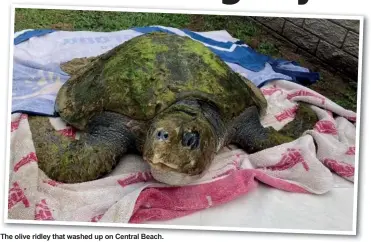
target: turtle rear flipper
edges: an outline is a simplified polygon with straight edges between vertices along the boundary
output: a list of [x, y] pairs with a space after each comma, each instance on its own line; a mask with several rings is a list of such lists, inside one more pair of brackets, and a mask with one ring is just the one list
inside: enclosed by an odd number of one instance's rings
[[281, 129], [278, 132], [283, 135], [291, 137], [295, 139], [299, 138], [305, 131], [313, 129], [315, 125], [319, 120], [317, 115], [315, 111], [310, 107], [310, 104], [302, 102], [298, 102], [298, 108], [295, 114], [295, 118]]
[[62, 63], [61, 62], [60, 68], [69, 75], [72, 76], [77, 75], [88, 69], [98, 58], [96, 57], [85, 57], [81, 58], [75, 58], [69, 61]]
[[248, 153], [254, 153], [269, 148], [293, 141], [301, 136], [306, 131], [313, 128], [318, 119], [318, 118], [314, 111], [310, 108], [308, 104], [300, 103], [294, 120], [289, 123], [282, 129], [278, 131], [271, 127], [264, 128], [261, 123], [258, 109], [254, 106], [247, 109], [235, 120], [234, 120], [229, 132], [229, 137], [228, 142], [238, 145]]
[[47, 117], [34, 117], [30, 118], [30, 126], [37, 155], [39, 168], [44, 171], [47, 176], [56, 181], [66, 183], [75, 183], [91, 181], [102, 177], [112, 171], [122, 156], [132, 149], [134, 150], [136, 146], [136, 136], [125, 126], [126, 122], [124, 117], [118, 114], [110, 113], [105, 112], [95, 117], [89, 124], [87, 132], [82, 133], [78, 140], [71, 139], [62, 135], [52, 127]]

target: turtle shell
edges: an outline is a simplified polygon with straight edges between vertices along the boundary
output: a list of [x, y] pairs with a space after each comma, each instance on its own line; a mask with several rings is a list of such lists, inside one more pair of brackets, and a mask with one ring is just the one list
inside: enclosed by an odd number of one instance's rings
[[122, 114], [136, 120], [150, 120], [160, 112], [179, 100], [190, 98], [204, 100], [215, 105], [225, 120], [231, 120], [250, 106], [256, 105], [263, 113], [266, 107], [266, 100], [258, 88], [248, 80], [230, 69], [228, 65], [203, 44], [188, 37], [165, 33], [156, 32], [141, 35], [123, 43], [103, 54], [93, 58], [70, 78], [61, 88], [57, 96], [56, 107], [61, 117], [67, 122], [80, 129], [84, 129], [90, 118], [99, 112], [110, 111]]

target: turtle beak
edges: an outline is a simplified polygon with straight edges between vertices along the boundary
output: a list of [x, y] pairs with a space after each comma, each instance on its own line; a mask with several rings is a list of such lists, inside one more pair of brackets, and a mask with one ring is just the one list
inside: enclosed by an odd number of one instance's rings
[[177, 171], [179, 168], [179, 166], [174, 164], [164, 162], [160, 159], [157, 157], [155, 155], [153, 159], [144, 158], [145, 163], [146, 162], [152, 167], [168, 170], [170, 170]]

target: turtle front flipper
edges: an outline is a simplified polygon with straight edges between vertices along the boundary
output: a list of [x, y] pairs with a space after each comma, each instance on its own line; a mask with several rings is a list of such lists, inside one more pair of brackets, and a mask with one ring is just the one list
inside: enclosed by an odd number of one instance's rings
[[299, 107], [296, 113], [295, 119], [289, 123], [279, 131], [278, 131], [271, 127], [264, 128], [261, 123], [258, 109], [254, 106], [249, 108], [234, 120], [229, 130], [227, 142], [238, 145], [248, 153], [254, 153], [269, 148], [293, 141], [298, 138], [307, 130], [313, 128], [318, 119], [318, 118], [314, 111], [310, 108], [308, 104], [303, 103], [299, 103]]
[[105, 112], [92, 119], [88, 126], [87, 131], [81, 134], [78, 140], [74, 140], [61, 134], [52, 127], [48, 118], [42, 117], [32, 117], [29, 121], [38, 160], [39, 168], [44, 171], [47, 176], [54, 180], [65, 183], [75, 183], [91, 181], [102, 177], [112, 171], [122, 156], [131, 150], [136, 150], [137, 139], [133, 132], [127, 126], [127, 119], [119, 114]]

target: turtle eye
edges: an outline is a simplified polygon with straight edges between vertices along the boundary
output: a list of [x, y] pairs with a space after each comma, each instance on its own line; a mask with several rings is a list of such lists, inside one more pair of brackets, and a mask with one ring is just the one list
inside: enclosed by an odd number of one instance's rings
[[169, 136], [167, 132], [163, 130], [161, 130], [157, 132], [157, 136], [156, 136], [158, 140], [167, 140]]
[[200, 138], [199, 137], [199, 133], [197, 132], [190, 132], [188, 131], [183, 134], [182, 143], [183, 146], [188, 147], [191, 149], [194, 149], [198, 147], [199, 146], [199, 142]]

